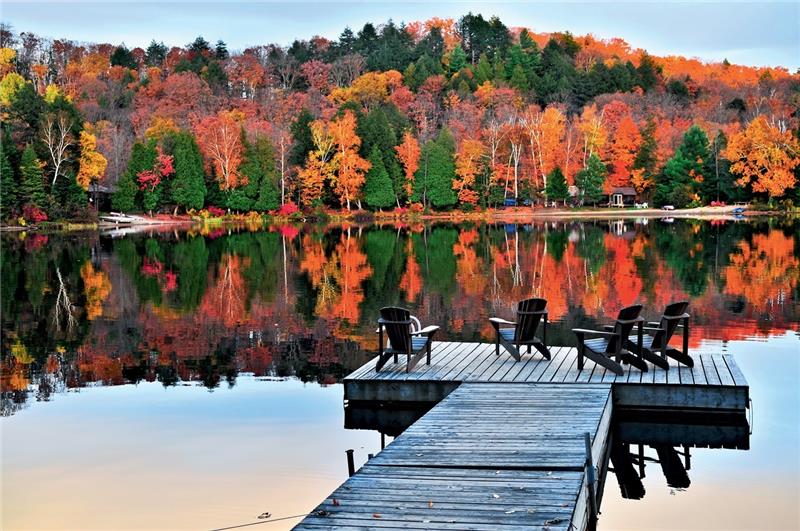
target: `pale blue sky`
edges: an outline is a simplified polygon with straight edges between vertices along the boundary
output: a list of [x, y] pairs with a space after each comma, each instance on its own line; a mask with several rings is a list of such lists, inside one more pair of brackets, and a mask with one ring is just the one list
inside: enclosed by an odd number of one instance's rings
[[732, 62], [753, 65], [784, 66], [794, 71], [800, 67], [800, 5], [797, 1], [769, 2], [468, 2], [407, 1], [403, 2], [234, 2], [214, 1], [131, 2], [115, 1], [78, 2], [48, 2], [36, 0], [3, 0], [0, 17], [19, 31], [31, 31], [46, 36], [96, 42], [125, 43], [129, 46], [145, 46], [153, 37], [170, 45], [184, 45], [200, 34], [210, 41], [225, 40], [231, 50], [273, 42], [287, 44], [296, 38], [308, 38], [316, 34], [335, 39], [347, 24], [356, 31], [367, 21], [379, 23], [391, 18], [397, 22], [423, 20], [433, 16], [457, 18], [470, 11], [488, 16], [497, 15], [509, 26], [526, 26], [538, 31], [571, 31], [576, 34], [592, 33], [600, 37], [622, 37], [634, 47], [640, 47], [658, 55], [677, 54], [717, 61], [727, 58]]

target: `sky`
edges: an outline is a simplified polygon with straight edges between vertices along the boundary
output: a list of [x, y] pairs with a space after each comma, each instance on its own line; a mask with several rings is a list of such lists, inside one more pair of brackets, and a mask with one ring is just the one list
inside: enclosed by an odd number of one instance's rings
[[499, 16], [507, 26], [524, 26], [538, 32], [569, 31], [577, 35], [591, 33], [602, 38], [621, 37], [635, 48], [643, 48], [656, 55], [682, 55], [712, 61], [727, 59], [733, 63], [760, 66], [783, 66], [794, 72], [800, 67], [800, 1], [767, 2], [542, 2], [522, 1], [500, 2], [415, 1], [395, 2], [272, 2], [260, 1], [236, 2], [216, 1], [128, 2], [113, 0], [86, 2], [23, 0], [4, 0], [0, 9], [0, 20], [11, 24], [16, 31], [31, 31], [43, 36], [89, 42], [125, 43], [128, 47], [145, 46], [154, 38], [169, 45], [185, 45], [200, 34], [210, 41], [225, 40], [230, 50], [239, 50], [251, 45], [272, 43], [289, 44], [292, 40], [317, 35], [335, 39], [346, 25], [356, 31], [366, 22], [381, 23], [390, 18], [399, 23], [427, 19], [434, 16], [457, 18], [468, 12]]

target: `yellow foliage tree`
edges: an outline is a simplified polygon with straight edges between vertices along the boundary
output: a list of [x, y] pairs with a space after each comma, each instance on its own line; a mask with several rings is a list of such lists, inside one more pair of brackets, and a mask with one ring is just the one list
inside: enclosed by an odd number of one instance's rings
[[92, 182], [100, 178], [105, 172], [107, 165], [107, 161], [105, 157], [97, 151], [97, 144], [95, 135], [89, 132], [92, 128], [88, 127], [80, 133], [80, 143], [81, 153], [79, 161], [79, 171], [76, 177], [77, 182], [86, 191]]

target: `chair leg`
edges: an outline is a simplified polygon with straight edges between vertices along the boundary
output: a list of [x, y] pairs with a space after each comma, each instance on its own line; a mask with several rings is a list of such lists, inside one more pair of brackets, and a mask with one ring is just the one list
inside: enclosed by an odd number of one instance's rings
[[624, 371], [619, 363], [603, 353], [597, 353], [589, 349], [585, 349], [584, 356], [589, 359], [613, 372], [619, 376], [623, 376]]
[[673, 348], [668, 348], [665, 352], [666, 355], [676, 360], [680, 363], [682, 363], [688, 367], [693, 367], [694, 363], [692, 358], [686, 353]]
[[431, 364], [431, 342], [429, 341], [426, 345], [427, 357], [426, 364], [429, 365]]
[[[532, 345], [542, 354], [542, 355], [545, 359], [550, 360], [551, 358], [551, 354], [549, 350], [544, 343], [537, 341]], [[530, 351], [530, 346], [529, 348], [529, 353]]]
[[513, 344], [498, 336], [498, 340], [503, 346], [512, 356], [516, 361], [521, 361], [521, 356], [518, 350]]
[[584, 367], [584, 348], [585, 348], [581, 342], [578, 346], [577, 362], [578, 370], [578, 371], [582, 371]]

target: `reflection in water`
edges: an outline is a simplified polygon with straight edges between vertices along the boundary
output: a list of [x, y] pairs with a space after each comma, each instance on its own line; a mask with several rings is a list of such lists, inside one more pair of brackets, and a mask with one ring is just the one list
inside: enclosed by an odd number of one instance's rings
[[800, 265], [797, 221], [772, 219], [752, 222], [680, 221], [551, 222], [522, 225], [281, 226], [255, 233], [241, 229], [202, 234], [171, 232], [114, 239], [94, 234], [76, 236], [10, 234], [2, 237], [2, 415], [12, 415], [31, 400], [48, 401], [53, 393], [92, 384], [113, 385], [155, 380], [166, 386], [196, 380], [209, 389], [234, 385], [240, 372], [263, 376], [295, 376], [303, 380], [331, 384], [372, 356], [376, 310], [385, 305], [409, 305], [423, 321], [442, 325], [442, 339], [487, 340], [491, 335], [486, 315], [511, 315], [516, 301], [531, 296], [548, 298], [554, 344], [572, 344], [572, 326], [591, 327], [624, 306], [640, 301], [653, 317], [670, 301], [689, 298], [693, 317], [692, 348], [705, 339], [727, 340], [778, 333], [796, 327], [800, 314], [798, 292]]

